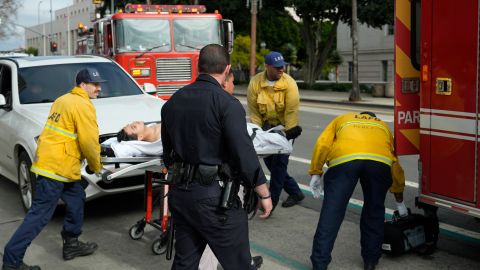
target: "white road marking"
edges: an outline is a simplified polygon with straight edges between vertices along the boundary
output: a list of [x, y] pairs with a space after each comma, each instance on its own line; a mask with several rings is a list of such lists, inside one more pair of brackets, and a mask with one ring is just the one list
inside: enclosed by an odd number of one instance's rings
[[[439, 224], [440, 230], [444, 230], [448, 232], [460, 235], [464, 237], [470, 238], [476, 241], [480, 241], [480, 233], [472, 231], [452, 225], [439, 222]], [[362, 208], [364, 203], [363, 201], [358, 199], [350, 198], [349, 202], [349, 206], [350, 205], [354, 207]], [[299, 183], [299, 186], [302, 191], [312, 196], [312, 192], [309, 186], [302, 184]], [[393, 209], [385, 208], [385, 213], [392, 216], [395, 210]], [[267, 180], [270, 181], [270, 175], [266, 175]], [[323, 194], [322, 192], [322, 196], [323, 198]]]

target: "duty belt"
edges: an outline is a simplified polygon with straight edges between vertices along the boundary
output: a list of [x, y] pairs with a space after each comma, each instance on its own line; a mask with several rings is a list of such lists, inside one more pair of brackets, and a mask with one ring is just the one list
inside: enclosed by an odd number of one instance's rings
[[203, 185], [211, 185], [215, 180], [219, 181], [220, 179], [218, 175], [218, 166], [216, 165], [191, 164], [180, 162], [175, 162], [169, 171], [169, 176], [170, 180], [173, 184], [187, 186], [193, 182], [197, 182]]

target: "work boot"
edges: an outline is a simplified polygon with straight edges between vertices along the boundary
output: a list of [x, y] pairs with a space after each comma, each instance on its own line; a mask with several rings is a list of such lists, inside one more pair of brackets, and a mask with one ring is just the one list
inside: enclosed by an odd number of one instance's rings
[[287, 199], [287, 200], [282, 203], [282, 207], [287, 208], [287, 207], [291, 207], [297, 204], [305, 198], [305, 195], [301, 192], [293, 195], [289, 195]]
[[32, 266], [26, 265], [26, 264], [22, 262], [22, 263], [19, 267], [15, 267], [3, 264], [2, 266], [2, 270], [40, 270], [42, 269], [38, 266]]
[[378, 262], [374, 262], [372, 263], [365, 263], [364, 266], [364, 270], [375, 270], [377, 263]]
[[261, 268], [261, 266], [263, 263], [263, 257], [261, 256], [256, 256], [252, 257], [252, 263], [255, 267], [257, 269]]
[[62, 234], [63, 242], [63, 259], [66, 260], [70, 260], [76, 258], [74, 257], [82, 256], [86, 256], [91, 254], [94, 253], [98, 246], [95, 242], [87, 242], [85, 243], [78, 240], [78, 237], [73, 237]]

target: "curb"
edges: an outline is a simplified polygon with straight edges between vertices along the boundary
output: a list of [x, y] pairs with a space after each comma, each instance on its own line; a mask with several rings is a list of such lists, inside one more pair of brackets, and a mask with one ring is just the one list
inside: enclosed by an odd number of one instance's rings
[[[315, 102], [320, 103], [335, 104], [352, 106], [361, 107], [371, 107], [389, 109], [393, 109], [394, 105], [379, 104], [373, 103], [353, 102], [345, 100], [346, 101], [338, 101], [326, 100], [319, 98], [300, 97], [301, 102], [302, 101]], [[247, 96], [247, 93], [242, 93], [236, 92], [235, 91], [234, 96], [243, 96], [243, 97]]]

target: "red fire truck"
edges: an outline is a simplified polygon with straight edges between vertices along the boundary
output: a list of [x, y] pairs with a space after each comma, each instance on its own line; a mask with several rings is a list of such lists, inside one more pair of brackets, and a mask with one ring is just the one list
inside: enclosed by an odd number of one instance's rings
[[427, 213], [436, 215], [436, 208], [444, 208], [475, 217], [480, 217], [480, 198], [479, 113], [480, 109], [479, 96], [479, 5], [478, 1], [424, 0], [396, 0], [395, 5], [395, 135], [398, 154], [419, 154], [419, 195], [417, 202], [419, 207], [425, 209]]
[[231, 20], [226, 20], [218, 13], [205, 13], [206, 9], [204, 5], [153, 5], [127, 4], [124, 11], [105, 17], [94, 22], [94, 53], [112, 58], [136, 79], [139, 84], [152, 83], [155, 87], [157, 96], [167, 98], [180, 88], [194, 81], [197, 76], [197, 67], [199, 51], [205, 45], [213, 43], [224, 45], [231, 52], [233, 48], [233, 24]]

